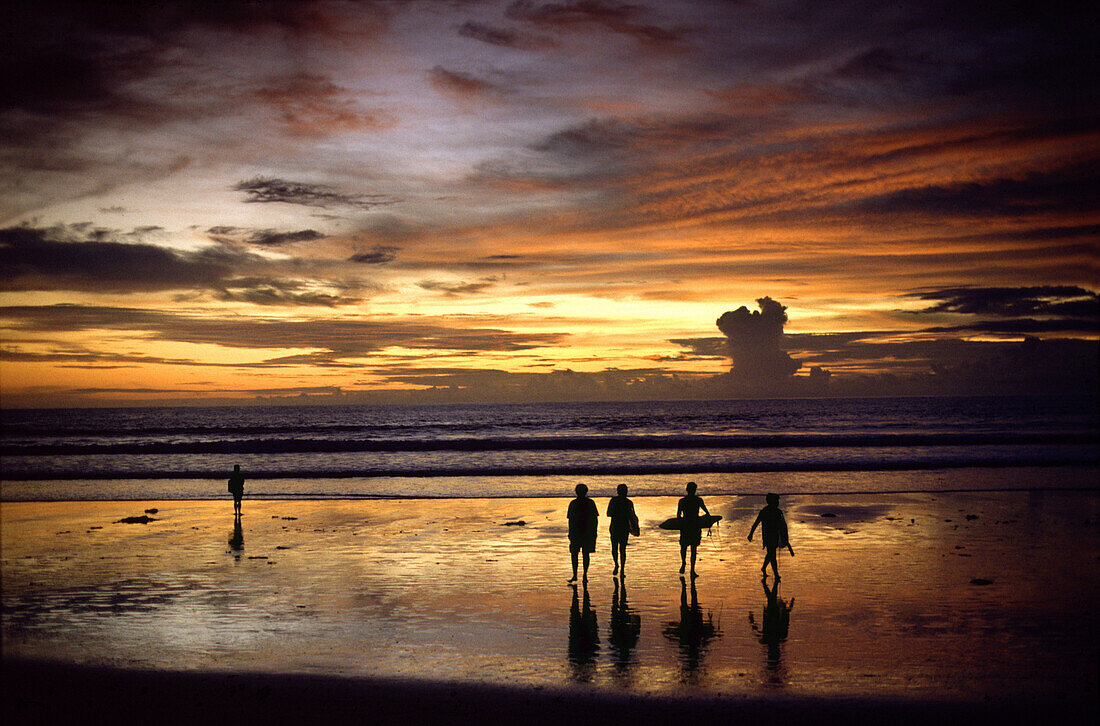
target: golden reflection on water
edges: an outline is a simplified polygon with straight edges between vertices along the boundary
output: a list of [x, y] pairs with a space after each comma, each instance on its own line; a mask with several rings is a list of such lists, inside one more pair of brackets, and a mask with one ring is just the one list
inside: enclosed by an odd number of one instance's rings
[[[781, 583], [759, 580], [763, 550], [744, 538], [762, 502], [754, 497], [705, 497], [710, 510], [725, 517], [701, 542], [697, 580], [680, 578], [677, 534], [656, 529], [656, 523], [675, 513], [676, 498], [635, 498], [643, 534], [630, 542], [626, 582], [613, 579], [605, 518], [588, 581], [571, 588], [564, 512], [569, 500], [245, 501], [244, 517], [235, 523], [230, 502], [103, 502], [0, 505], [3, 564], [3, 653], [76, 662], [162, 668], [284, 671], [593, 687], [649, 692], [953, 695], [1051, 694], [1073, 687], [1095, 688], [1098, 582], [1097, 494], [1091, 492], [783, 497], [796, 556], [780, 555]], [[156, 508], [149, 524], [123, 524], [117, 520]]]

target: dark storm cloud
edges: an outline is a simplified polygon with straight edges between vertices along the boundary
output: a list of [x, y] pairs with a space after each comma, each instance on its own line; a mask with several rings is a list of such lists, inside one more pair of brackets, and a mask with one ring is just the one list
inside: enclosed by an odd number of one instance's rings
[[243, 349], [315, 348], [329, 351], [329, 359], [361, 356], [390, 347], [468, 351], [517, 351], [561, 344], [566, 335], [554, 333], [519, 333], [493, 328], [459, 328], [447, 324], [416, 319], [378, 321], [360, 318], [325, 318], [302, 320], [257, 317], [185, 315], [146, 309], [62, 304], [50, 306], [0, 306], [0, 319], [7, 320], [9, 329], [36, 333], [99, 330], [120, 330], [142, 334], [149, 339], [214, 345]]
[[246, 192], [245, 203], [282, 203], [324, 208], [339, 206], [369, 209], [392, 201], [382, 195], [351, 194], [339, 191], [330, 185], [302, 183], [276, 178], [256, 177], [251, 179], [242, 181], [233, 186], [233, 190]]
[[756, 299], [761, 310], [750, 312], [745, 306], [723, 313], [715, 323], [727, 338], [733, 363], [733, 373], [739, 377], [750, 380], [767, 380], [780, 379], [793, 375], [801, 366], [800, 362], [792, 359], [782, 348], [784, 326], [788, 319], [785, 306], [768, 297]]
[[543, 3], [526, 0], [516, 0], [505, 11], [505, 17], [511, 20], [528, 23], [544, 29], [560, 31], [591, 30], [605, 30], [632, 37], [646, 45], [658, 47], [668, 47], [680, 41], [684, 35], [683, 31], [669, 29], [643, 21], [648, 10], [639, 5], [595, 0], [575, 0], [571, 2]]
[[1100, 294], [1081, 287], [1047, 285], [1020, 287], [956, 287], [911, 293], [909, 297], [936, 303], [918, 312], [929, 313], [943, 312], [976, 315], [993, 315], [1003, 317], [1049, 316], [1060, 318], [1078, 317], [1092, 322], [1094, 326], [1100, 321]]
[[[25, 226], [0, 229], [0, 290], [19, 291], [44, 290], [74, 290], [102, 293], [129, 293], [179, 290], [200, 295], [209, 294], [222, 301], [246, 302], [259, 305], [312, 306], [334, 306], [360, 302], [365, 285], [331, 280], [313, 280], [278, 276], [278, 269], [297, 270], [297, 261], [274, 262], [222, 244], [195, 251], [178, 251], [139, 241], [160, 229], [146, 226], [127, 233], [80, 224], [39, 229]], [[290, 233], [258, 232], [223, 226], [207, 230], [213, 239], [246, 239], [255, 244], [274, 245], [323, 237], [312, 230]], [[256, 271], [275, 271], [275, 275], [254, 275]]]
[[122, 232], [74, 226], [42, 228], [19, 226], [0, 230], [0, 290], [78, 290], [96, 292], [130, 292], [166, 290], [215, 288], [233, 275], [234, 267], [249, 262], [251, 257], [224, 250], [211, 249], [194, 252], [179, 252], [147, 243], [122, 241]]
[[397, 253], [401, 248], [393, 246], [376, 245], [370, 250], [366, 252], [356, 253], [349, 258], [349, 261], [364, 264], [376, 265], [389, 263], [396, 259]]

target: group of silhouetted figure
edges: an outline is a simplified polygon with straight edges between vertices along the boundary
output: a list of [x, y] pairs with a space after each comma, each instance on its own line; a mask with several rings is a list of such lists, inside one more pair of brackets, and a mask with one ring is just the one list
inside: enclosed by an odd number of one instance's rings
[[[580, 576], [587, 581], [591, 553], [596, 550], [598, 512], [595, 502], [587, 496], [588, 486], [579, 483], [574, 490], [576, 495], [567, 509], [568, 533], [572, 567], [571, 583], [577, 582], [579, 565], [584, 565]], [[683, 575], [688, 566], [688, 554], [690, 551], [690, 574], [693, 579], [698, 576], [696, 569], [697, 553], [703, 531], [720, 518], [711, 515], [702, 498], [696, 494], [697, 486], [693, 481], [686, 485], [686, 495], [679, 500], [675, 520], [670, 520], [671, 528], [679, 530], [681, 564], [679, 572]], [[609, 530], [614, 567], [613, 577], [625, 578], [627, 544], [631, 535], [638, 536], [640, 532], [639, 522], [632, 501], [627, 497], [628, 487], [621, 483], [617, 488], [617, 494], [609, 502], [606, 513], [610, 520]], [[777, 550], [785, 547], [793, 557], [786, 521], [779, 507], [779, 495], [770, 492], [766, 497], [766, 505], [759, 513], [747, 535], [751, 542], [757, 527], [761, 528], [765, 558], [761, 568], [765, 579], [770, 564], [775, 579], [779, 580]]]
[[[587, 581], [591, 553], [596, 550], [598, 511], [595, 502], [587, 496], [589, 487], [579, 483], [575, 488], [575, 497], [569, 504], [567, 512], [569, 542], [572, 567], [571, 583], [577, 582], [579, 565], [583, 563], [582, 578]], [[696, 571], [697, 551], [701, 541], [702, 530], [709, 527], [720, 518], [711, 515], [702, 498], [698, 496], [695, 481], [686, 484], [686, 495], [679, 500], [672, 528], [679, 530], [681, 564], [679, 572], [683, 575], [688, 565], [688, 554], [690, 550], [690, 574], [693, 579], [698, 576]], [[640, 536], [640, 526], [633, 502], [627, 497], [628, 485], [619, 484], [616, 496], [609, 501], [606, 513], [610, 520], [609, 531], [615, 578], [625, 578], [627, 545], [631, 536]], [[766, 497], [766, 506], [759, 512], [747, 536], [751, 542], [758, 525], [761, 529], [765, 557], [761, 570], [765, 578], [770, 563], [775, 579], [779, 580], [777, 550], [784, 547], [793, 555], [785, 519], [779, 507], [779, 495], [770, 492]], [[240, 521], [245, 479], [238, 463], [228, 479], [228, 491], [233, 495], [235, 523], [234, 540], [242, 541]]]

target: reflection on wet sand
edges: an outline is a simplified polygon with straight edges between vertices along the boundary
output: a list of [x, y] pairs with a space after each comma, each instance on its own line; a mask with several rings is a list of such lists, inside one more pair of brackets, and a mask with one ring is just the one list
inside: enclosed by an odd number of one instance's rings
[[228, 544], [236, 559], [239, 560], [240, 554], [243, 550], [244, 542], [241, 518], [235, 515], [234, 522], [234, 527], [229, 539]]
[[641, 630], [641, 616], [631, 609], [627, 600], [626, 580], [615, 579], [612, 599], [609, 640], [613, 653], [613, 662], [616, 674], [626, 676], [630, 671], [632, 653], [638, 642]]
[[664, 631], [666, 637], [678, 643], [680, 654], [682, 677], [688, 682], [696, 676], [707, 647], [710, 641], [722, 635], [720, 629], [714, 622], [712, 613], [708, 611], [705, 618], [698, 597], [695, 579], [691, 580], [689, 602], [687, 579], [680, 577], [681, 589], [680, 622], [669, 622]]
[[579, 598], [577, 584], [572, 584], [572, 600], [569, 623], [568, 658], [572, 668], [572, 678], [578, 682], [591, 682], [596, 672], [596, 661], [599, 648], [598, 626], [596, 613], [592, 609], [587, 583], [583, 584], [583, 605]]
[[[6, 503], [0, 505], [4, 656], [94, 664], [127, 663], [142, 669], [230, 670], [557, 686], [582, 684], [611, 692], [753, 696], [781, 682], [784, 696], [862, 696], [995, 701], [1010, 696], [1074, 698], [1095, 703], [1100, 569], [1087, 566], [1100, 554], [1100, 495], [1082, 492], [792, 496], [786, 516], [800, 543], [797, 557], [784, 564], [780, 590], [767, 589], [761, 608], [758, 549], [740, 537], [708, 543], [715, 562], [693, 594], [668, 571], [678, 552], [676, 537], [655, 528], [677, 501], [671, 497], [638, 498], [635, 503], [644, 536], [631, 544], [629, 592], [614, 589], [610, 558], [595, 559], [586, 590], [564, 593], [551, 562], [561, 563], [567, 500], [253, 501], [247, 534], [225, 526], [225, 501]], [[707, 505], [747, 532], [755, 513], [754, 502], [714, 496]], [[726, 609], [741, 617], [736, 633], [715, 637]], [[138, 525], [120, 521], [155, 505], [158, 518]], [[798, 598], [799, 622], [790, 630], [792, 593]]]
[[779, 598], [780, 581], [775, 581], [770, 589], [765, 579], [761, 581], [766, 598], [760, 625], [755, 622], [753, 612], [749, 612], [748, 619], [752, 629], [766, 649], [765, 682], [771, 685], [784, 686], [787, 682], [787, 673], [781, 659], [781, 645], [786, 639], [789, 633], [790, 615], [794, 605], [794, 597], [787, 601]]

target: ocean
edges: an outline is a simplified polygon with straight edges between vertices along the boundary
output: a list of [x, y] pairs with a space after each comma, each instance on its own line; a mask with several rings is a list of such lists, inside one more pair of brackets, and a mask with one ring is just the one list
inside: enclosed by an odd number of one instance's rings
[[225, 481], [234, 464], [240, 464], [247, 478], [246, 496], [271, 498], [520, 497], [568, 496], [576, 482], [588, 483], [595, 496], [610, 496], [618, 483], [628, 483], [632, 495], [667, 495], [679, 492], [689, 477], [711, 494], [857, 492], [1096, 487], [1100, 450], [1100, 418], [1095, 394], [1076, 397], [896, 398], [395, 406], [229, 406], [213, 407], [16, 410], [0, 411], [0, 499], [5, 501], [135, 499], [209, 499], [227, 496]]

